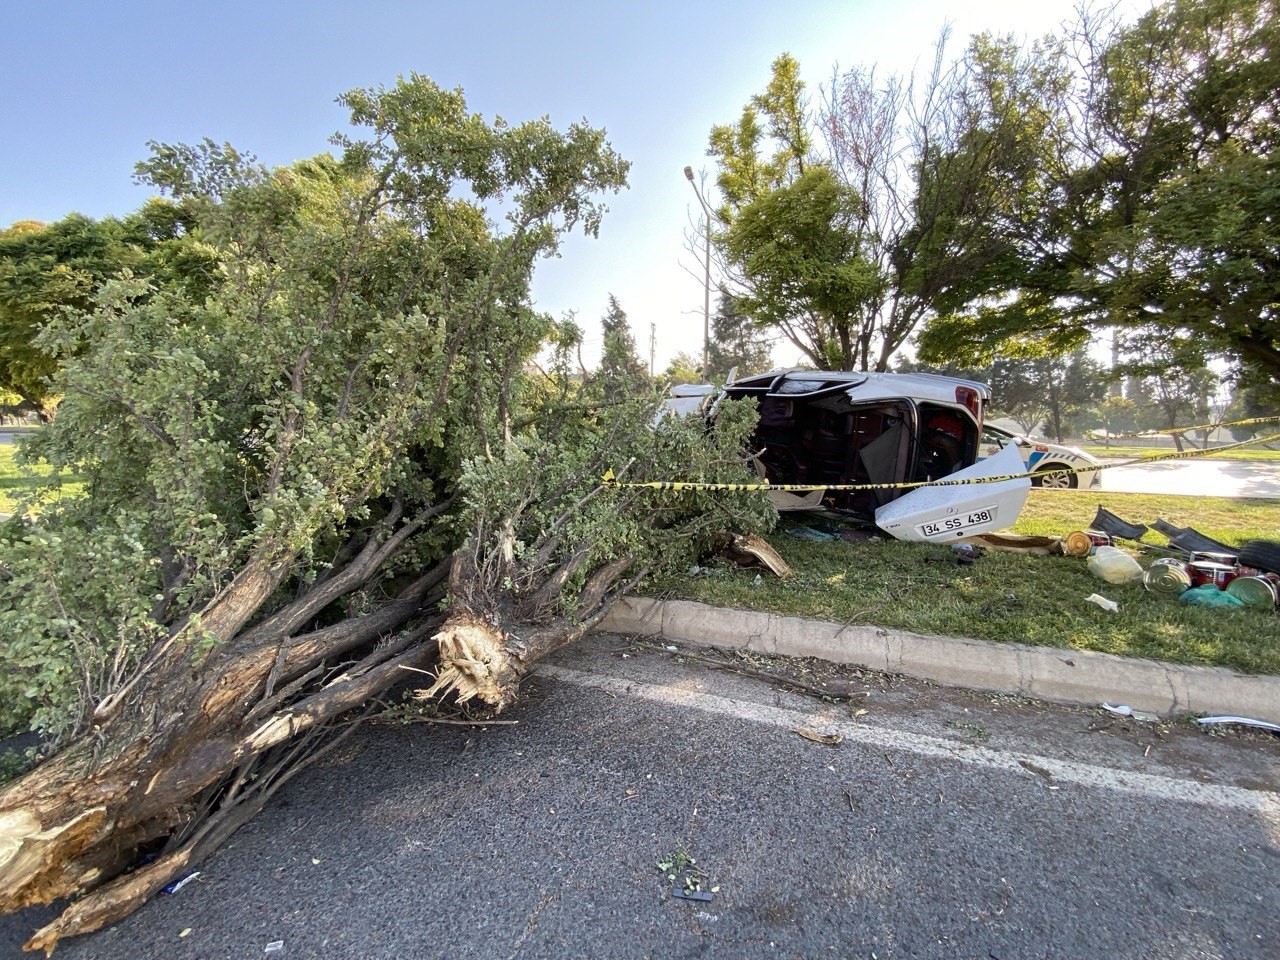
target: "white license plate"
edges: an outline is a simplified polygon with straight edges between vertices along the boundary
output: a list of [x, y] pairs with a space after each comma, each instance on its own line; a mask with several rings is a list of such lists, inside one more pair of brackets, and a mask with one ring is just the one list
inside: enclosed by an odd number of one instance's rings
[[934, 537], [942, 534], [957, 533], [972, 527], [984, 525], [994, 522], [997, 515], [997, 509], [995, 505], [991, 505], [941, 520], [922, 523], [917, 526], [917, 530], [922, 537]]

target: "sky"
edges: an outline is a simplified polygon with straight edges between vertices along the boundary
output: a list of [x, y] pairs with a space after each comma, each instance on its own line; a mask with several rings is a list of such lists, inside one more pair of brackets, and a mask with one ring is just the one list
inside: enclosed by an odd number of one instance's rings
[[[442, 86], [463, 88], [472, 111], [517, 122], [546, 115], [558, 129], [583, 119], [606, 130], [611, 144], [632, 164], [629, 190], [611, 198], [599, 239], [573, 238], [537, 270], [532, 293], [536, 307], [559, 317], [572, 312], [586, 331], [588, 362], [599, 353], [601, 318], [612, 293], [627, 314], [643, 359], [653, 354], [660, 372], [678, 351], [701, 356], [704, 267], [687, 240], [701, 209], [683, 170], [686, 165], [713, 180], [705, 143], [712, 125], [733, 121], [769, 78], [771, 62], [784, 51], [798, 58], [806, 84], [815, 94], [836, 68], [875, 64], [880, 72], [903, 72], [929, 62], [938, 33], [949, 23], [957, 53], [969, 34], [985, 30], [1030, 38], [1055, 29], [1070, 15], [1075, 0], [791, 0], [705, 0], [468, 2], [224, 0], [218, 2], [30, 1], [6, 3], [0, 13], [0, 228], [20, 219], [54, 221], [73, 211], [97, 218], [128, 213], [143, 204], [149, 190], [132, 183], [133, 163], [147, 156], [147, 142], [226, 141], [273, 167], [321, 153], [347, 118], [333, 98], [349, 89], [393, 84], [399, 75], [425, 74]], [[779, 347], [774, 360], [794, 363], [795, 350]]]

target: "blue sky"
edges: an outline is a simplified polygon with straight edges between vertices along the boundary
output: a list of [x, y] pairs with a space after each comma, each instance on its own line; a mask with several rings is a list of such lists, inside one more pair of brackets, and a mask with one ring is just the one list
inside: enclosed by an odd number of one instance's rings
[[646, 358], [653, 324], [659, 370], [677, 352], [701, 353], [702, 267], [684, 243], [696, 202], [682, 169], [711, 170], [704, 151], [710, 126], [735, 119], [748, 98], [766, 84], [772, 59], [785, 50], [798, 58], [807, 82], [815, 90], [838, 65], [874, 64], [898, 72], [926, 60], [942, 26], [951, 22], [956, 46], [979, 29], [1033, 36], [1052, 29], [1071, 12], [1072, 0], [999, 0], [965, 4], [935, 0], [807, 0], [803, 2], [570, 2], [299, 2], [61, 2], [6, 3], [0, 28], [0, 227], [19, 219], [55, 220], [74, 210], [95, 217], [124, 214], [142, 204], [147, 192], [132, 183], [132, 164], [146, 155], [146, 141], [226, 140], [273, 166], [322, 152], [345, 118], [333, 97], [347, 89], [393, 83], [397, 75], [419, 71], [445, 86], [464, 88], [472, 109], [516, 121], [546, 115], [559, 127], [583, 118], [606, 129], [615, 148], [633, 163], [630, 190], [612, 199], [599, 241], [574, 240], [540, 269], [533, 288], [536, 304], [558, 316], [575, 309], [595, 350], [609, 292], [617, 295]]

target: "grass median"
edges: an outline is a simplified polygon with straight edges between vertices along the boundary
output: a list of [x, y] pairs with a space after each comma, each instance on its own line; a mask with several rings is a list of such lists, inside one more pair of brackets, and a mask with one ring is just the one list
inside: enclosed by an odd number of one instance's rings
[[[894, 541], [813, 543], [792, 538], [785, 529], [805, 521], [789, 514], [769, 539], [798, 574], [786, 582], [765, 574], [756, 585], [757, 571], [713, 563], [697, 575], [649, 585], [647, 595], [854, 624], [871, 624], [924, 633], [1089, 650], [1182, 663], [1226, 666], [1248, 673], [1280, 674], [1280, 616], [1255, 609], [1228, 610], [1193, 607], [1144, 590], [1141, 584], [1110, 585], [1091, 576], [1082, 558], [990, 553], [969, 566], [957, 566], [947, 546]], [[1280, 501], [1044, 490], [1032, 489], [1014, 533], [1063, 534], [1088, 526], [1100, 504], [1126, 520], [1146, 523], [1158, 517], [1178, 526], [1190, 526], [1225, 543], [1238, 544], [1250, 539], [1280, 539]], [[0, 513], [8, 513], [33, 483], [13, 463], [14, 447], [0, 443]], [[1095, 591], [1121, 604], [1119, 613], [1109, 613], [1084, 600]], [[69, 477], [62, 490], [72, 496], [79, 486]], [[1164, 538], [1152, 532], [1147, 538], [1154, 545], [1164, 544]]]
[[[697, 575], [664, 581], [644, 591], [648, 595], [846, 623], [884, 626], [921, 633], [1087, 650], [1180, 663], [1225, 666], [1247, 673], [1280, 674], [1280, 616], [1255, 608], [1232, 609], [1193, 607], [1135, 584], [1111, 585], [1091, 575], [1083, 558], [989, 553], [970, 565], [957, 565], [949, 546], [886, 541], [816, 543], [795, 539], [785, 531], [801, 520], [790, 514], [769, 539], [797, 574], [786, 582], [766, 573], [756, 583], [757, 571], [714, 563]], [[1063, 534], [1089, 526], [1099, 504], [1128, 521], [1148, 523], [1157, 517], [1237, 546], [1248, 539], [1276, 539], [1280, 526], [1280, 501], [1032, 490], [1014, 533]], [[1095, 592], [1119, 603], [1119, 613], [1107, 612], [1085, 599]], [[1145, 537], [1155, 546], [1167, 541], [1151, 532]], [[1143, 565], [1161, 553], [1139, 554]]]
[[[1174, 447], [1128, 446], [1113, 443], [1110, 447], [1100, 444], [1081, 443], [1080, 447], [1087, 453], [1099, 459], [1117, 458], [1132, 459], [1164, 455], [1176, 452]], [[1227, 450], [1198, 457], [1198, 459], [1213, 459], [1280, 464], [1280, 450], [1272, 449], [1268, 447], [1247, 447]], [[1191, 453], [1196, 452], [1196, 448], [1188, 447], [1185, 452]]]

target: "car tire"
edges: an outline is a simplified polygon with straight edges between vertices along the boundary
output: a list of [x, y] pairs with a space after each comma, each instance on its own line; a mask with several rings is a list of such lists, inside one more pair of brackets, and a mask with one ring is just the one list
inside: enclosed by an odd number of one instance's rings
[[1056, 469], [1063, 469], [1063, 467], [1050, 465], [1036, 470], [1032, 477], [1032, 485], [1048, 489], [1076, 489], [1078, 485], [1078, 478], [1076, 474], [1053, 474], [1052, 471]]
[[1238, 563], [1243, 566], [1253, 567], [1273, 573], [1280, 573], [1280, 542], [1259, 540], [1247, 541], [1241, 548], [1238, 557]]

